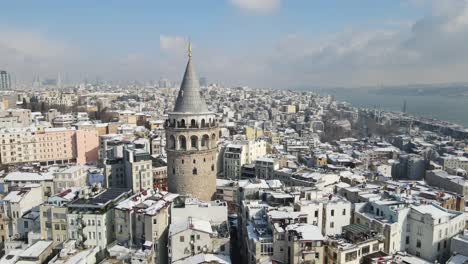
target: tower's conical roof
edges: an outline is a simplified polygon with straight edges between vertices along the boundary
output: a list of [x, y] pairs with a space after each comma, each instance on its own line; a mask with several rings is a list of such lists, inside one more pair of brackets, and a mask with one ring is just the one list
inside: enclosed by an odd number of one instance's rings
[[208, 112], [208, 108], [204, 99], [201, 94], [199, 80], [196, 74], [192, 65], [191, 47], [189, 44], [189, 57], [185, 72], [178, 95], [175, 105], [174, 112], [189, 112], [193, 113]]

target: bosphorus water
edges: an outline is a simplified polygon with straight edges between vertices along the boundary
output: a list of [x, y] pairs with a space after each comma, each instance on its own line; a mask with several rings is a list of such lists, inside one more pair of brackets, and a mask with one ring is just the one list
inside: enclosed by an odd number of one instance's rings
[[333, 96], [339, 101], [347, 102], [356, 107], [363, 107], [370, 108], [374, 107], [389, 111], [402, 111], [404, 102], [406, 99], [406, 112], [411, 115], [447, 121], [462, 125], [468, 128], [468, 96], [451, 96], [429, 95], [422, 95], [380, 94], [358, 89], [333, 89], [329, 91], [320, 91], [320, 95], [329, 94]]

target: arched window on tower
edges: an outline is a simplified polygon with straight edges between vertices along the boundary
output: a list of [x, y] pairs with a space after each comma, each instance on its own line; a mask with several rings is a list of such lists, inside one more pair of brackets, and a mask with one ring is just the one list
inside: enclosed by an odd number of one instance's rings
[[191, 119], [190, 128], [196, 128], [196, 120], [195, 119]]
[[187, 148], [186, 141], [186, 140], [185, 136], [181, 135], [180, 137], [179, 135], [179, 149], [185, 150]]
[[170, 135], [168, 145], [170, 150], [171, 149], [175, 149], [176, 147], [175, 142], [176, 144], [175, 137], [172, 135]]
[[201, 122], [201, 127], [206, 127], [206, 123], [205, 119], [202, 119]]
[[191, 148], [193, 149], [197, 149], [198, 147], [198, 137], [194, 135], [192, 136], [191, 137]]
[[215, 169], [214, 163], [211, 167], [211, 170], [214, 171]]
[[206, 133], [205, 135], [203, 135], [201, 142], [201, 147], [204, 148], [209, 148], [209, 137]]
[[187, 127], [186, 126], [185, 121], [185, 119], [181, 119], [180, 123], [180, 127], [183, 128]]
[[195, 175], [197, 175], [197, 168], [193, 168], [192, 174]]

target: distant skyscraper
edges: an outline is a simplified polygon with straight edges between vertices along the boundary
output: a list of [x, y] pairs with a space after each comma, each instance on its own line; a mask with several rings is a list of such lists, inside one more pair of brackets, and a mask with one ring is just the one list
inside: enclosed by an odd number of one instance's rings
[[217, 120], [215, 114], [209, 111], [205, 101], [201, 96], [199, 81], [192, 66], [191, 49], [189, 45], [189, 57], [185, 72], [175, 105], [174, 110], [169, 113], [165, 128], [166, 132], [167, 146], [166, 144], [167, 158], [168, 186], [170, 192], [188, 195], [204, 200], [211, 200], [216, 190], [216, 183], [217, 141], [219, 134], [219, 130]]
[[11, 88], [11, 79], [9, 74], [5, 71], [0, 71], [0, 90], [10, 90]]
[[159, 88], [170, 88], [171, 86], [171, 84], [169, 80], [167, 79], [160, 79], [158, 83]]
[[62, 88], [62, 81], [60, 73], [59, 73], [57, 77], [56, 84], [57, 88]]
[[39, 76], [35, 76], [33, 80], [33, 84], [32, 82], [33, 87], [40, 87], [41, 85], [41, 81]]
[[407, 103], [407, 102], [408, 101], [404, 100], [402, 112], [405, 113], [406, 113]]

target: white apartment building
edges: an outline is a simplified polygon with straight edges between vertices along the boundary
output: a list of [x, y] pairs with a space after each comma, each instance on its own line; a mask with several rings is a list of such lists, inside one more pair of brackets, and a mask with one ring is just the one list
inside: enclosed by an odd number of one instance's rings
[[442, 263], [448, 259], [450, 246], [450, 239], [464, 230], [465, 224], [465, 218], [462, 212], [448, 210], [437, 205], [428, 204], [420, 205], [412, 205], [408, 207], [406, 203], [397, 201], [382, 200], [360, 204], [356, 204], [354, 218], [355, 223], [368, 226], [382, 235], [385, 243], [384, 252], [392, 254], [398, 251], [405, 251], [416, 256], [432, 262], [436, 260]]
[[63, 168], [59, 168], [54, 174], [54, 185], [55, 193], [58, 193], [67, 189], [74, 187], [87, 186], [87, 167], [78, 165], [76, 166], [72, 166]]
[[324, 201], [323, 210], [323, 214], [324, 218], [322, 224], [322, 234], [327, 235], [332, 235], [341, 234], [343, 226], [349, 225], [351, 218], [351, 203], [345, 199], [335, 196], [331, 196], [328, 201]]
[[406, 224], [406, 220], [410, 210], [404, 202], [389, 200], [378, 200], [364, 203], [355, 204], [354, 223], [359, 224], [363, 224], [376, 231], [384, 237], [384, 252], [388, 254], [393, 254], [399, 251], [405, 251], [406, 247], [405, 242], [405, 237], [407, 225]]
[[324, 204], [322, 201], [318, 200], [303, 200], [305, 201], [300, 201], [294, 204], [294, 207], [295, 211], [304, 212], [307, 216], [307, 223], [310, 224], [317, 226], [319, 228], [320, 232], [322, 232], [324, 215], [323, 214]]
[[190, 258], [195, 255], [201, 255], [208, 254], [221, 255], [227, 257], [230, 255], [230, 246], [229, 231], [226, 224], [225, 228], [215, 227], [209, 221], [190, 217], [185, 220], [180, 219], [170, 225], [168, 236], [169, 256], [170, 260], [169, 263], [172, 263]]
[[438, 260], [441, 264], [448, 259], [450, 255], [450, 242], [451, 238], [463, 232], [465, 225], [465, 217], [464, 213], [456, 211], [450, 211], [435, 205], [421, 205], [412, 207], [407, 219], [406, 248], [409, 253], [432, 262]]
[[153, 247], [156, 254], [154, 261], [156, 263], [167, 263], [167, 232], [169, 224], [169, 208], [172, 202], [178, 195], [165, 192], [163, 193], [154, 191], [154, 189], [149, 189], [134, 195], [119, 203], [115, 208], [115, 228], [116, 240], [121, 244], [126, 245], [130, 248], [134, 247], [139, 248], [144, 245]]
[[202, 202], [194, 198], [182, 198], [174, 200], [171, 207], [171, 224], [169, 228], [168, 248], [169, 263], [173, 263], [197, 255], [211, 254], [224, 256], [224, 258], [230, 256], [230, 239], [227, 215], [228, 215], [226, 202], [220, 201]]
[[322, 234], [327, 236], [339, 234], [342, 232], [342, 227], [350, 224], [351, 220], [351, 203], [345, 199], [338, 196], [330, 195], [325, 197], [321, 197], [317, 199], [307, 200], [303, 200], [296, 203], [294, 205], [295, 210], [307, 214], [307, 223], [318, 226]]
[[54, 183], [53, 178], [53, 172], [51, 171], [45, 173], [41, 173], [25, 172], [17, 171], [15, 172], [11, 172], [7, 174], [4, 178], [5, 191], [14, 190], [30, 184], [40, 184], [42, 189], [42, 193], [44, 198], [55, 193]]
[[43, 200], [42, 189], [40, 184], [30, 184], [26, 185], [19, 190], [9, 192], [8, 195], [3, 198], [4, 206], [4, 213], [3, 213], [6, 232], [5, 233], [6, 237], [11, 237], [18, 233], [18, 220], [22, 217], [24, 213], [41, 204], [42, 204]]
[[148, 189], [153, 188], [153, 183], [152, 162], [150, 154], [146, 151], [142, 149], [125, 149], [124, 156], [124, 162], [126, 181], [126, 187], [131, 189], [135, 192]]
[[107, 245], [115, 240], [115, 231], [114, 226], [115, 216], [113, 206], [130, 195], [131, 191], [124, 189], [109, 189], [95, 193], [89, 192], [89, 189], [84, 189], [80, 194], [80, 198], [75, 200], [67, 205], [68, 209], [67, 219], [68, 225], [68, 235], [70, 239], [76, 239], [78, 243], [88, 247], [98, 247], [101, 251], [105, 249]]
[[249, 164], [258, 159], [263, 157], [267, 154], [266, 147], [267, 144], [266, 141], [260, 140], [252, 140], [248, 141], [241, 141], [229, 144], [225, 148], [223, 156], [223, 169], [225, 177], [231, 179], [240, 179], [241, 175], [241, 167], [245, 164]]
[[137, 140], [125, 139], [118, 135], [110, 134], [112, 135], [102, 135], [100, 138], [100, 159], [104, 167], [105, 185], [109, 188], [131, 188], [133, 191], [138, 192], [145, 189], [153, 188], [154, 182], [152, 163], [153, 163], [150, 154], [149, 142], [145, 140]]

